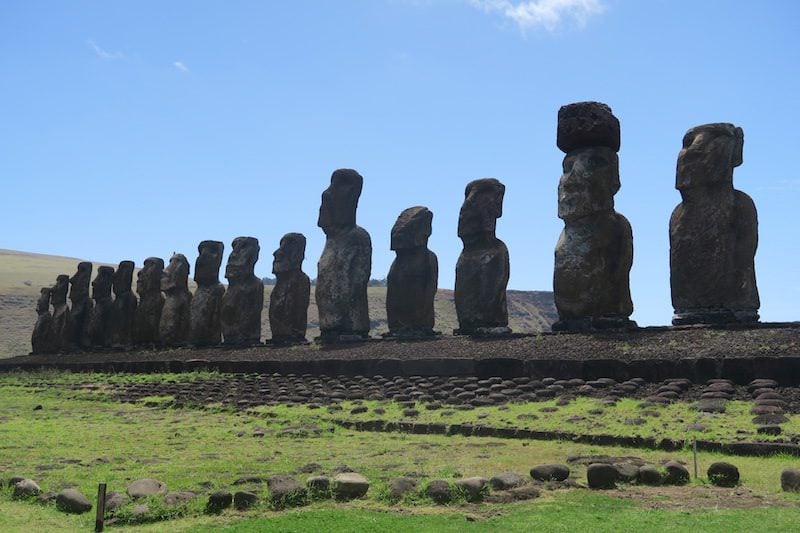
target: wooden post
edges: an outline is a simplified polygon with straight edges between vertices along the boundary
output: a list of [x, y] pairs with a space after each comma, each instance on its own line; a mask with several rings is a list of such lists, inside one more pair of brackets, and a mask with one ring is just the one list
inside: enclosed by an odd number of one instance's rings
[[694, 476], [696, 480], [698, 477], [697, 450], [697, 442], [696, 438], [697, 437], [693, 438], [693, 449], [694, 471]]
[[97, 500], [95, 532], [99, 533], [104, 530], [104, 520], [106, 501], [106, 490], [107, 486], [106, 483], [99, 483], [98, 488]]

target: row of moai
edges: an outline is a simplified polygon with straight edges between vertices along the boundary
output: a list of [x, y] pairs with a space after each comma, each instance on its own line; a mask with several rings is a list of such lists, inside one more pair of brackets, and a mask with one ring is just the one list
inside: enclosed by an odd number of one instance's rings
[[[81, 263], [74, 277], [59, 276], [55, 287], [43, 289], [37, 308], [40, 315], [33, 334], [34, 353], [80, 348], [143, 345], [245, 345], [259, 343], [264, 286], [254, 272], [260, 246], [254, 237], [235, 238], [226, 269], [227, 291], [218, 278], [224, 244], [205, 240], [199, 246], [194, 278], [198, 286], [194, 296], [188, 290], [189, 263], [182, 254], [174, 254], [166, 268], [160, 258], [147, 258], [136, 282], [139, 302], [131, 290], [134, 263], [124, 260], [116, 270], [101, 265], [93, 284], [94, 306], [89, 298], [90, 263]], [[553, 331], [625, 330], [635, 328], [629, 278], [633, 257], [632, 229], [626, 218], [614, 210], [614, 196], [620, 188], [619, 167], [620, 125], [609, 107], [595, 101], [562, 106], [558, 114], [557, 145], [565, 154], [558, 190], [558, 215], [565, 224], [555, 249], [554, 294], [559, 317]], [[757, 230], [756, 209], [749, 196], [732, 188], [733, 168], [742, 163], [743, 132], [729, 123], [696, 126], [686, 133], [678, 158], [676, 187], [683, 196], [669, 223], [673, 325], [757, 322], [759, 303], [754, 270]], [[330, 185], [323, 193], [318, 222], [327, 239], [319, 262], [315, 293], [322, 341], [367, 339], [370, 328], [367, 295], [372, 253], [370, 235], [356, 223], [356, 212], [364, 180], [356, 170], [342, 169], [333, 172]], [[505, 187], [499, 180], [488, 178], [469, 182], [459, 216], [457, 233], [464, 246], [456, 264], [455, 303], [459, 327], [453, 334], [502, 336], [510, 333], [505, 295], [510, 269], [508, 249], [495, 233], [497, 219], [501, 217]], [[388, 337], [422, 337], [434, 335], [434, 298], [438, 284], [438, 258], [427, 246], [434, 214], [419, 205], [402, 211], [391, 231], [391, 249], [397, 253], [387, 278]], [[268, 309], [274, 342], [304, 342], [311, 282], [301, 268], [305, 252], [305, 237], [298, 233], [285, 234], [274, 254], [273, 271], [277, 278]], [[71, 310], [65, 300], [70, 285]]]

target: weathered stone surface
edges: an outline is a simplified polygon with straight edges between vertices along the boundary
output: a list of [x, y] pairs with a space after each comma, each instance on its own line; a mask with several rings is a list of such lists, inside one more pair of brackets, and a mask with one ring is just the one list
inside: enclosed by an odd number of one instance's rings
[[640, 466], [637, 476], [638, 483], [645, 485], [652, 485], [650, 486], [660, 485], [662, 481], [662, 474], [656, 467], [649, 465]]
[[161, 481], [149, 478], [144, 479], [136, 480], [128, 485], [127, 490], [128, 495], [133, 499], [137, 499], [159, 494], [167, 494], [167, 485]]
[[57, 279], [51, 290], [51, 303], [53, 308], [52, 315], [52, 326], [54, 339], [57, 344], [58, 351], [68, 351], [70, 343], [71, 326], [70, 311], [67, 302], [67, 297], [69, 289], [69, 275], [57, 275]]
[[427, 485], [425, 489], [425, 494], [435, 502], [440, 504], [444, 504], [450, 502], [452, 498], [452, 494], [450, 484], [445, 480], [432, 480]]
[[365, 495], [369, 489], [370, 485], [366, 478], [359, 474], [354, 472], [348, 472], [346, 473], [341, 473], [335, 476], [332, 483], [332, 492], [335, 499], [344, 500], [359, 498]]
[[183, 504], [193, 500], [197, 497], [196, 493], [192, 491], [179, 491], [175, 492], [170, 492], [165, 495], [163, 499], [164, 504], [168, 506], [175, 506]]
[[495, 178], [473, 180], [465, 188], [465, 199], [459, 214], [458, 235], [464, 246], [456, 264], [455, 303], [459, 327], [455, 334], [472, 334], [490, 330], [495, 334], [509, 333], [506, 297], [506, 288], [510, 273], [509, 255], [505, 243], [497, 238], [495, 232], [497, 219], [501, 217], [505, 186]]
[[787, 468], [782, 471], [780, 480], [781, 482], [781, 487], [783, 491], [800, 492], [800, 469], [794, 468]]
[[36, 310], [37, 314], [37, 320], [34, 327], [31, 338], [32, 354], [49, 354], [58, 352], [58, 342], [55, 336], [53, 325], [53, 318], [50, 309], [50, 305], [52, 290], [50, 287], [43, 287], [40, 291], [40, 296], [37, 302]]
[[163, 306], [159, 324], [159, 335], [161, 344], [168, 346], [182, 346], [188, 342], [190, 329], [190, 314], [192, 295], [188, 288], [189, 262], [183, 254], [176, 253], [171, 257], [168, 265], [163, 271], [161, 279], [161, 290], [165, 295], [165, 301]]
[[594, 147], [606, 147], [617, 153], [620, 148], [620, 123], [606, 104], [595, 102], [580, 102], [563, 106], [559, 109], [558, 116], [557, 145], [563, 152], [567, 153], [579, 148]]
[[672, 301], [675, 312], [673, 319], [675, 325], [702, 323], [754, 322], [759, 318], [758, 311], [760, 304], [754, 269], [754, 258], [757, 246], [757, 212], [753, 201], [748, 195], [733, 188], [733, 169], [742, 163], [743, 143], [743, 130], [727, 123], [700, 125], [689, 130], [684, 137], [683, 146], [678, 156], [676, 186], [683, 200], [675, 209], [670, 220], [670, 256]]
[[367, 295], [367, 285], [370, 277], [372, 248], [369, 234], [362, 228], [356, 225], [356, 211], [364, 180], [359, 173], [351, 169], [338, 169], [332, 174], [330, 186], [323, 192], [317, 225], [326, 233], [326, 243], [319, 261], [315, 295], [319, 313], [319, 326], [323, 340], [335, 340], [343, 336], [368, 336], [370, 325]]
[[135, 343], [139, 345], [154, 345], [160, 343], [159, 326], [165, 299], [161, 292], [161, 279], [163, 275], [164, 265], [163, 259], [156, 257], [149, 257], [144, 261], [144, 265], [137, 275], [137, 282], [136, 291], [139, 296], [139, 303], [136, 311], [134, 333]]
[[267, 478], [267, 483], [270, 495], [270, 499], [275, 505], [286, 506], [301, 503], [305, 500], [307, 493], [306, 488], [293, 477], [286, 475], [272, 475]]
[[80, 514], [92, 510], [92, 504], [87, 497], [77, 490], [72, 488], [63, 490], [57, 494], [55, 498], [57, 508], [63, 512]]
[[249, 508], [257, 504], [259, 499], [257, 494], [247, 491], [236, 491], [233, 496], [233, 504], [236, 510], [244, 510]]
[[131, 288], [134, 265], [134, 261], [121, 261], [114, 274], [112, 286], [115, 296], [111, 321], [112, 346], [120, 348], [128, 347], [133, 344], [135, 317], [138, 304], [137, 299]]
[[591, 102], [563, 106], [559, 112], [559, 147], [566, 152], [558, 190], [558, 216], [566, 223], [555, 249], [554, 294], [560, 321], [553, 325], [553, 331], [617, 329], [636, 326], [628, 318], [633, 310], [629, 284], [629, 274], [633, 257], [632, 231], [626, 218], [614, 211], [614, 196], [620, 187], [618, 157], [616, 153], [619, 147], [619, 123], [606, 105]]
[[107, 512], [112, 512], [118, 508], [128, 503], [130, 499], [126, 494], [113, 491], [109, 491], [106, 495], [105, 508]]
[[108, 266], [98, 266], [96, 277], [92, 282], [92, 295], [94, 302], [89, 325], [89, 332], [92, 348], [107, 348], [111, 346], [111, 323], [113, 311], [113, 302], [111, 297], [114, 269]]
[[417, 206], [406, 209], [401, 213], [392, 229], [391, 236], [391, 248], [397, 255], [391, 266], [387, 279], [387, 291], [386, 302], [389, 336], [429, 336], [434, 334], [433, 330], [435, 317], [434, 310], [434, 299], [438, 285], [438, 260], [435, 254], [426, 247], [432, 231], [431, 226], [433, 215], [426, 207]]
[[17, 482], [13, 485], [13, 499], [23, 499], [36, 496], [42, 492], [39, 486], [34, 480], [25, 478]]
[[715, 462], [709, 466], [707, 473], [707, 477], [712, 484], [722, 487], [734, 487], [739, 484], [740, 474], [738, 468], [733, 464], [725, 462]]
[[493, 490], [510, 490], [524, 484], [525, 482], [524, 478], [519, 474], [514, 472], [505, 472], [492, 477], [489, 482]]
[[92, 271], [92, 263], [84, 261], [78, 264], [77, 271], [70, 279], [70, 287], [69, 298], [71, 303], [70, 312], [70, 346], [73, 350], [89, 348], [91, 344], [89, 338], [88, 329], [92, 307], [92, 302], [89, 289]]
[[414, 478], [403, 476], [404, 477], [395, 478], [391, 483], [389, 489], [391, 498], [398, 499], [408, 493], [416, 490], [418, 486], [418, 481]]
[[536, 466], [531, 469], [530, 474], [532, 478], [538, 481], [564, 481], [569, 477], [570, 471], [569, 467], [567, 465], [559, 464], [546, 464]]
[[477, 502], [482, 500], [488, 485], [488, 480], [482, 477], [476, 476], [457, 480], [455, 484], [463, 493], [467, 501], [472, 502]]
[[690, 480], [690, 475], [688, 469], [680, 463], [676, 461], [671, 461], [665, 464], [665, 473], [662, 479], [662, 483], [666, 485], [682, 485], [687, 484]]
[[233, 502], [233, 495], [227, 491], [217, 491], [210, 495], [206, 505], [206, 512], [214, 514], [218, 513], [225, 509], [229, 508]]
[[305, 236], [299, 233], [288, 233], [281, 238], [279, 247], [273, 254], [274, 259], [272, 272], [276, 277], [276, 283], [270, 296], [269, 317], [273, 342], [305, 342], [307, 324], [307, 314], [310, 298], [310, 279], [302, 270], [302, 263], [305, 257], [306, 240]]
[[613, 465], [602, 463], [592, 463], [587, 468], [587, 483], [590, 489], [610, 489], [614, 488], [616, 483], [619, 479], [619, 472]]
[[313, 498], [328, 498], [331, 496], [330, 489], [330, 479], [326, 476], [312, 476], [307, 479], [307, 483], [306, 483], [310, 496]]
[[612, 466], [617, 470], [618, 474], [618, 480], [627, 483], [631, 483], [637, 480], [639, 471], [639, 466], [631, 463], [624, 462], [622, 463], [614, 463]]
[[199, 255], [196, 261], [194, 279], [197, 284], [197, 288], [192, 298], [190, 317], [190, 343], [197, 346], [219, 345], [222, 340], [221, 313], [222, 299], [226, 288], [219, 282], [219, 274], [224, 248], [224, 243], [217, 241], [206, 240], [201, 242], [198, 246]]
[[228, 259], [225, 276], [230, 283], [222, 299], [221, 317], [223, 340], [226, 345], [250, 345], [259, 343], [261, 334], [261, 313], [263, 306], [263, 296], [264, 290], [262, 281], [254, 274], [254, 268], [259, 256], [260, 248], [257, 238], [252, 237], [237, 237], [232, 243], [232, 251]]

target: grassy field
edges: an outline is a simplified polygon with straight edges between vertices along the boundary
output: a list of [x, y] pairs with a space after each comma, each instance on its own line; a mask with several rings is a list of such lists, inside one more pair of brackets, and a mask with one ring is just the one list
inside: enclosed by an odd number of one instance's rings
[[[30, 336], [36, 321], [35, 305], [41, 287], [53, 285], [58, 274], [73, 275], [80, 259], [52, 256], [5, 250], [0, 250], [0, 350], [0, 358], [27, 354], [30, 350]], [[508, 291], [509, 326], [516, 332], [532, 332], [548, 330], [556, 315], [551, 293], [540, 291]], [[449, 335], [457, 326], [453, 290], [440, 289], [435, 300], [436, 329]], [[372, 335], [376, 336], [388, 331], [386, 320], [386, 287], [369, 287], [368, 292], [370, 315], [372, 322]], [[312, 338], [319, 335], [318, 324], [318, 313], [312, 292], [308, 315], [309, 324], [308, 337]], [[265, 286], [264, 310], [262, 314], [262, 338], [271, 337], [268, 318], [268, 305], [272, 287]], [[194, 284], [190, 280], [190, 289], [194, 290]], [[95, 262], [95, 271], [100, 264]]]
[[[700, 478], [685, 487], [622, 487], [601, 493], [580, 489], [543, 489], [541, 498], [524, 502], [469, 504], [460, 499], [448, 506], [437, 506], [424, 497], [415, 495], [396, 502], [389, 497], [388, 484], [399, 475], [412, 475], [423, 485], [430, 480], [493, 475], [512, 470], [526, 476], [532, 465], [566, 461], [568, 457], [598, 455], [633, 456], [656, 465], [673, 458], [691, 465], [691, 450], [668, 452], [584, 445], [571, 442], [508, 440], [494, 438], [358, 432], [335, 426], [327, 409], [277, 407], [239, 412], [213, 405], [202, 409], [165, 407], [168, 398], [144, 398], [133, 404], [111, 400], [114, 388], [132, 380], [171, 380], [203, 378], [202, 374], [122, 376], [91, 374], [78, 375], [49, 372], [41, 374], [16, 373], [0, 375], [0, 470], [4, 479], [17, 474], [33, 478], [45, 490], [56, 491], [72, 485], [93, 499], [98, 482], [107, 482], [110, 490], [123, 492], [130, 481], [150, 476], [166, 482], [170, 490], [194, 490], [201, 496], [186, 504], [167, 508], [157, 496], [147, 501], [151, 511], [139, 520], [133, 516], [131, 503], [119, 510], [117, 529], [137, 524], [137, 531], [313, 531], [445, 531], [530, 530], [532, 524], [545, 531], [615, 530], [682, 531], [690, 528], [704, 531], [791, 530], [800, 518], [800, 496], [780, 492], [780, 471], [798, 464], [798, 458], [780, 456], [769, 458], [730, 457], [708, 453], [699, 453]], [[265, 484], [248, 486], [261, 495], [262, 503], [247, 512], [227, 511], [217, 517], [203, 514], [206, 495], [216, 490], [239, 490], [232, 483], [240, 477], [292, 474], [303, 483], [308, 475], [298, 471], [330, 472], [343, 464], [365, 475], [372, 485], [366, 498], [349, 503], [313, 502], [297, 510], [277, 510], [269, 502]], [[93, 513], [78, 516], [61, 514], [51, 506], [13, 501], [7, 488], [0, 495], [0, 531], [65, 530], [86, 531], [93, 526]], [[500, 408], [482, 408], [469, 413], [483, 421], [523, 423], [514, 415], [539, 412], [539, 418], [523, 421], [528, 427], [542, 428], [554, 422], [538, 409], [549, 404], [539, 403]], [[705, 469], [718, 459], [736, 463], [742, 474], [742, 486], [723, 490], [706, 484]], [[662, 407], [663, 432], [678, 434], [684, 431], [686, 406]], [[639, 429], [617, 423], [630, 408], [622, 401], [618, 407], [607, 407], [595, 420], [631, 435]], [[720, 421], [715, 432], [743, 421], [734, 409], [727, 422]], [[575, 462], [571, 467], [577, 483], [585, 482], [585, 466]], [[385, 417], [395, 417], [398, 407], [385, 403]]]

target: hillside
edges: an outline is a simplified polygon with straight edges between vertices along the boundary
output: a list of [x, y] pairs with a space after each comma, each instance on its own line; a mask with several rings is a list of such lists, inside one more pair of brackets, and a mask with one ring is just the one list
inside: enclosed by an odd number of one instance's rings
[[[30, 351], [30, 335], [36, 320], [35, 304], [41, 287], [53, 284], [57, 275], [74, 273], [80, 259], [5, 250], [0, 250], [0, 333], [0, 358], [26, 354]], [[508, 291], [509, 326], [516, 332], [528, 332], [547, 331], [556, 318], [556, 313], [551, 292], [537, 291]], [[453, 290], [439, 289], [435, 301], [436, 329], [449, 335], [457, 326]], [[370, 312], [372, 319], [372, 335], [377, 336], [387, 331], [385, 304], [386, 287], [370, 287], [368, 291]], [[309, 323], [308, 338], [319, 335], [317, 312], [312, 289], [312, 295], [309, 310]], [[267, 308], [272, 286], [265, 286], [265, 309], [262, 315], [262, 336], [270, 338]], [[101, 264], [95, 262], [95, 270]]]

